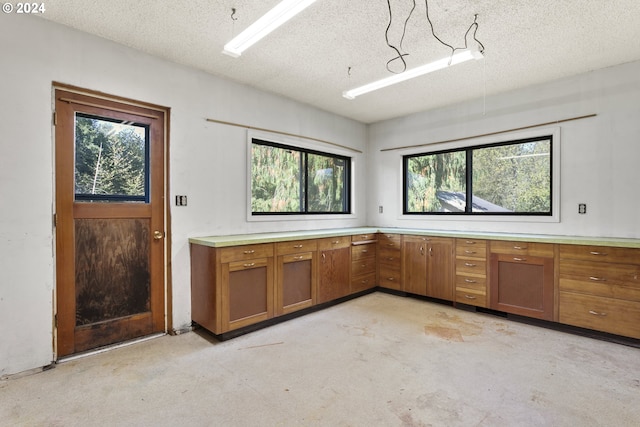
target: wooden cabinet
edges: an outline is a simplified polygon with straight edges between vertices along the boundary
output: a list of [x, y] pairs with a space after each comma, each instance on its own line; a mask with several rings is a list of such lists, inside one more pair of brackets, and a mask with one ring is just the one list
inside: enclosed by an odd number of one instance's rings
[[378, 277], [378, 283], [380, 287], [395, 290], [401, 290], [401, 255], [402, 235], [398, 234], [381, 234], [377, 235], [378, 245], [377, 255]]
[[310, 307], [315, 304], [316, 297], [317, 259], [317, 240], [302, 240], [300, 241], [280, 242], [275, 244], [276, 260], [275, 314], [280, 315]]
[[640, 249], [591, 246], [575, 245], [559, 245], [559, 321], [563, 323], [634, 338], [640, 338]]
[[492, 241], [490, 245], [490, 308], [510, 313], [546, 320], [554, 320], [554, 244], [519, 242]]
[[354, 293], [373, 288], [377, 286], [376, 273], [376, 255], [377, 243], [375, 234], [365, 234], [352, 236], [351, 257], [351, 285], [350, 292]]
[[456, 239], [455, 280], [455, 301], [460, 303], [483, 307], [487, 307], [487, 242], [484, 240], [470, 239]]
[[453, 240], [449, 238], [438, 238], [422, 236], [403, 236], [402, 251], [403, 290], [409, 293], [452, 301], [454, 297], [453, 263]]
[[351, 246], [351, 236], [342, 236], [322, 239], [318, 239], [319, 266], [318, 281], [317, 302], [322, 303], [337, 299], [346, 296], [350, 293]]
[[192, 259], [192, 318], [195, 322], [217, 334], [223, 333], [269, 319], [274, 316], [274, 261], [272, 244], [258, 244], [216, 249], [198, 245], [191, 245]]

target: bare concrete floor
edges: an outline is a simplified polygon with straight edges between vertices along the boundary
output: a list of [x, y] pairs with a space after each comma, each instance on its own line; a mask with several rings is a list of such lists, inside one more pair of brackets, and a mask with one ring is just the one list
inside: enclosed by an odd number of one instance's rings
[[190, 333], [174, 337], [168, 336], [57, 365], [55, 369], [24, 377], [0, 381], [0, 426], [317, 426], [638, 426], [640, 421], [640, 349], [633, 348], [517, 323], [484, 314], [470, 313], [433, 303], [377, 293], [221, 343], [202, 333]]

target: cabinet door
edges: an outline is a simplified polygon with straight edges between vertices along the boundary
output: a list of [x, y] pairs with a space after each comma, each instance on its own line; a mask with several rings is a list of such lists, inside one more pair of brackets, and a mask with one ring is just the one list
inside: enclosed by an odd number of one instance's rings
[[427, 269], [428, 275], [426, 295], [430, 297], [451, 301], [454, 299], [454, 270], [453, 241], [448, 239], [432, 239], [428, 245], [428, 264]]
[[273, 316], [273, 258], [267, 258], [226, 263], [222, 264], [222, 317], [224, 332], [267, 320]]
[[530, 317], [547, 320], [553, 320], [554, 290], [554, 258], [525, 257], [502, 254], [491, 254], [490, 281], [490, 307], [497, 310]]
[[316, 259], [316, 252], [309, 252], [305, 253], [284, 255], [278, 256], [276, 279], [276, 314], [279, 315], [285, 314], [312, 306], [315, 300], [316, 284], [316, 275], [315, 271]]
[[350, 257], [351, 250], [349, 246], [343, 248], [328, 250], [321, 250], [319, 260], [319, 272], [318, 295], [317, 299], [318, 303], [322, 303], [340, 298], [349, 294], [351, 260]]
[[403, 258], [403, 290], [409, 293], [426, 296], [427, 294], [427, 269], [428, 263], [427, 254], [428, 250], [427, 239], [422, 237], [405, 236], [403, 243], [402, 260]]

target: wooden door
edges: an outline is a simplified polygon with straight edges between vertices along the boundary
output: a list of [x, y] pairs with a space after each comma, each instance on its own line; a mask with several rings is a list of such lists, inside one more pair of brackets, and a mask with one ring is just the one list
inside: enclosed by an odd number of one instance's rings
[[425, 296], [427, 291], [427, 254], [428, 250], [426, 238], [414, 236], [405, 236], [403, 243], [402, 257], [403, 263], [403, 290], [406, 292]]
[[56, 352], [59, 357], [159, 332], [165, 331], [165, 207], [164, 203], [165, 185], [165, 112], [158, 109], [146, 108], [58, 89], [55, 93], [56, 271]]

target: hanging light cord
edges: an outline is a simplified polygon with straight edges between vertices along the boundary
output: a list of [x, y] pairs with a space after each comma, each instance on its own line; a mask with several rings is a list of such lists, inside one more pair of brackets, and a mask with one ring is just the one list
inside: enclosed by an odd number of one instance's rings
[[476, 34], [479, 27], [477, 20], [478, 15], [476, 13], [474, 16], [474, 20], [473, 22], [465, 33], [464, 40], [464, 47], [459, 47], [455, 48], [451, 45], [445, 42], [436, 35], [433, 24], [431, 20], [429, 15], [429, 11], [428, 0], [425, 0], [426, 12], [426, 17], [430, 27], [433, 36], [437, 41], [451, 49], [451, 58], [454, 55], [456, 50], [463, 50], [468, 48], [467, 41], [467, 37], [473, 28], [473, 38], [475, 42], [477, 42], [480, 47], [480, 52], [484, 54], [484, 45], [477, 39]]
[[[417, 1], [413, 0], [413, 5], [404, 23], [402, 35], [400, 41], [399, 47], [394, 46], [390, 43], [388, 33], [393, 21], [393, 17], [390, 0], [387, 0], [388, 7], [389, 13], [389, 22], [386, 29], [385, 34], [385, 38], [387, 45], [397, 53], [397, 56], [387, 61], [386, 66], [387, 70], [392, 73], [399, 74], [407, 70], [407, 64], [404, 57], [410, 55], [406, 53], [402, 53], [402, 45], [404, 38], [406, 34], [406, 30], [408, 22], [412, 15], [416, 7], [416, 2]], [[393, 62], [399, 60], [402, 62], [402, 71], [393, 71], [390, 66]]]

